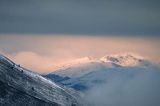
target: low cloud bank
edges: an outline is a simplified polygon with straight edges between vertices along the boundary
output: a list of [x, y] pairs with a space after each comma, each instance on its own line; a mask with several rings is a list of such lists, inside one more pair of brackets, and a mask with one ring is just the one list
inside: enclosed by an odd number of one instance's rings
[[1, 51], [0, 50], [0, 54], [2, 54], [6, 56], [12, 60], [16, 63], [19, 64], [24, 67], [32, 70], [33, 71], [40, 73], [44, 73], [53, 72], [53, 71], [59, 64], [63, 64], [64, 61], [64, 63], [72, 60], [73, 60], [73, 58], [69, 58], [63, 57], [61, 59], [57, 59], [55, 56], [49, 55], [41, 55], [34, 52], [27, 51], [21, 52], [14, 54], [5, 53]]
[[159, 68], [153, 68], [151, 71], [151, 69], [144, 71], [139, 70], [139, 72], [132, 76], [128, 75], [116, 75], [112, 77], [108, 78], [105, 84], [96, 86], [87, 92], [86, 93], [86, 100], [88, 100], [92, 106], [160, 106], [160, 72]]
[[28, 68], [35, 71], [42, 73], [44, 73], [42, 72], [50, 69], [50, 68], [54, 66], [55, 65], [50, 66], [52, 62], [50, 62], [54, 60], [54, 59], [52, 60], [52, 58], [43, 56], [40, 56], [40, 55], [33, 52], [22, 52], [15, 54], [9, 54], [1, 52], [1, 54], [2, 54], [8, 57], [16, 63], [19, 64], [21, 64], [23, 67]]

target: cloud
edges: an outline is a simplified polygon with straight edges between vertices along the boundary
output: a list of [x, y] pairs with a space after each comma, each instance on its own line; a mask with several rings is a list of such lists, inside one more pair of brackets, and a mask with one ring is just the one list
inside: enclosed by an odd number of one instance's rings
[[49, 71], [51, 68], [53, 71], [54, 63], [53, 65], [54, 58], [45, 56], [40, 56], [40, 55], [33, 52], [21, 52], [15, 55], [13, 55], [12, 54], [11, 59], [17, 63], [21, 64], [25, 66], [41, 73], [41, 72], [45, 71]]
[[34, 71], [36, 71], [40, 73], [42, 73], [49, 70], [50, 68], [54, 67], [54, 64], [52, 64], [54, 60], [54, 59], [51, 58], [53, 57], [40, 56], [40, 55], [33, 52], [21, 52], [13, 55], [9, 54], [4, 54], [4, 53], [2, 54], [6, 55], [12, 60], [16, 63], [19, 64], [21, 64], [23, 67], [31, 69]]
[[128, 53], [128, 52], [141, 55], [142, 57], [156, 61], [160, 61], [159, 54], [160, 54], [160, 50], [158, 48], [159, 42], [159, 38], [155, 39], [155, 38], [143, 38], [137, 37], [139, 38], [133, 37], [108, 37], [100, 36], [102, 37], [92, 36], [81, 36], [61, 35], [62, 36], [54, 35], [56, 36], [48, 35], [44, 35], [40, 36], [36, 35], [4, 35], [0, 36], [0, 51], [1, 51], [6, 55], [15, 61], [16, 63], [21, 64], [25, 67], [37, 72], [43, 73], [44, 72], [50, 72], [55, 69], [54, 68], [55, 66], [80, 58], [85, 57], [100, 58], [104, 56], [104, 55], [111, 54]]
[[160, 99], [160, 74], [159, 69], [151, 68], [153, 69], [146, 70], [144, 71], [138, 70], [139, 72], [138, 73], [133, 75], [134, 76], [126, 75], [126, 73], [121, 73], [124, 75], [113, 75], [108, 78], [107, 79], [106, 83], [101, 85], [96, 86], [87, 92], [86, 93], [86, 100], [88, 100], [91, 104], [93, 106], [159, 106], [160, 104], [159, 97]]
[[[0, 54], [2, 54], [6, 56], [16, 63], [16, 64], [20, 64], [21, 66], [29, 69], [36, 72], [43, 74], [47, 73], [52, 72], [58, 68], [58, 67], [63, 65], [64, 64], [72, 63], [75, 62], [80, 61], [86, 59], [85, 57], [79, 58], [73, 57], [69, 57], [63, 56], [60, 54], [55, 56], [53, 55], [42, 55], [34, 52], [28, 51], [20, 52], [12, 54], [0, 51]], [[62, 57], [60, 58], [61, 55]]]
[[0, 0], [0, 16], [1, 14], [0, 21], [0, 33], [30, 33], [39, 34], [43, 33], [44, 34], [48, 33], [65, 34], [98, 34], [106, 35], [110, 34], [124, 35], [129, 36], [133, 34], [135, 35], [139, 35], [143, 34], [144, 36], [149, 35], [155, 35], [159, 36], [160, 33], [159, 28], [160, 21], [159, 20], [160, 15], [158, 10], [160, 9], [158, 0], [136, 0], [132, 1], [124, 0], [118, 1], [120, 0], [101, 0], [99, 1], [95, 0], [89, 1], [91, 0], [68, 0], [66, 3], [66, 0], [33, 0], [27, 0], [29, 1], [22, 0], [18, 0], [14, 1], [10, 0]]

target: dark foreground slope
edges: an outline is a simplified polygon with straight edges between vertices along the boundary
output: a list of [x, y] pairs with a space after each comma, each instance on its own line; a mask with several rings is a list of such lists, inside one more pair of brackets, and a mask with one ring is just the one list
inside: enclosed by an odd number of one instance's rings
[[0, 56], [0, 106], [84, 106], [81, 99], [77, 93], [69, 89], [64, 88], [46, 79], [41, 76], [19, 66], [14, 63], [5, 57], [1, 55]]

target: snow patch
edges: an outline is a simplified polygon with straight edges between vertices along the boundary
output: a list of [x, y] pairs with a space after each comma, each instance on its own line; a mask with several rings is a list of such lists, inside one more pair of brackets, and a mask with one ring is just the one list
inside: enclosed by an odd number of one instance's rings
[[125, 66], [123, 67], [128, 66], [134, 66], [139, 65], [139, 64], [143, 59], [144, 58], [131, 54], [123, 54], [121, 55], [107, 55], [101, 58], [100, 60], [103, 62], [111, 62], [117, 64], [121, 66]]

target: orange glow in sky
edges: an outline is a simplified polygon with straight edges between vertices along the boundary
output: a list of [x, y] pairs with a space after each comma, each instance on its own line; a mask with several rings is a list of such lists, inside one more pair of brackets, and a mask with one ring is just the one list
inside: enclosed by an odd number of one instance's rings
[[160, 45], [159, 40], [159, 38], [154, 38], [132, 37], [115, 37], [93, 36], [76, 36], [62, 35], [58, 36], [52, 35], [43, 35], [39, 36], [35, 35], [4, 35], [0, 36], [0, 51], [1, 53], [6, 55], [15, 61], [15, 62], [20, 64], [27, 68], [31, 69], [40, 73], [50, 72], [50, 71], [54, 70], [54, 68], [60, 64], [64, 64], [72, 61], [76, 59], [79, 59], [85, 57], [98, 58], [102, 57], [107, 54], [130, 53], [135, 53], [149, 59], [159, 61], [160, 59], [159, 57], [160, 51], [158, 46]]

